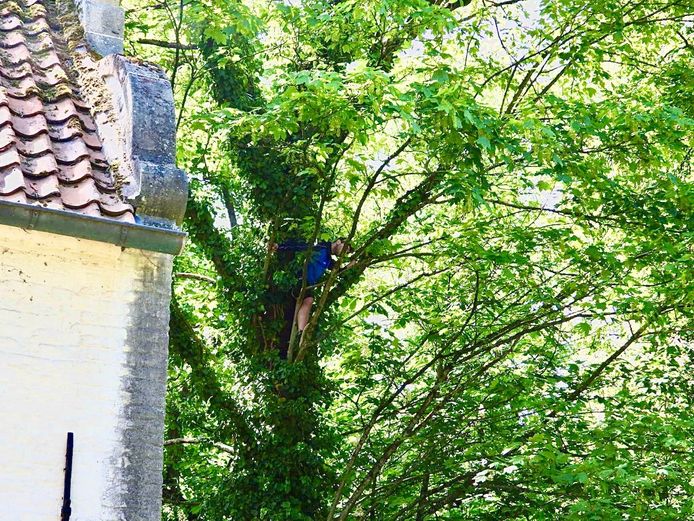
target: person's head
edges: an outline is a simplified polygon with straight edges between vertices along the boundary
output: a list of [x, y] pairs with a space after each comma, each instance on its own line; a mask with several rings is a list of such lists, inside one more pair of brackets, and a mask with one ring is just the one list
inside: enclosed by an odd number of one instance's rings
[[344, 251], [349, 254], [353, 249], [346, 243], [346, 237], [341, 237], [332, 242], [331, 247], [331, 254], [338, 256]]

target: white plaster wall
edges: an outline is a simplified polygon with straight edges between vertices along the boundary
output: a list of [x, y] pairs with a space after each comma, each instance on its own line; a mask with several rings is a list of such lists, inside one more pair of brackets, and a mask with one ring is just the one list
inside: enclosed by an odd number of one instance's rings
[[[147, 261], [147, 254], [138, 250], [125, 250], [112, 245], [0, 225], [0, 521], [47, 521], [60, 519], [64, 470], [66, 435], [67, 431], [75, 432], [75, 444], [72, 491], [73, 521], [109, 521], [120, 519], [117, 484], [113, 482], [114, 455], [122, 454], [119, 423], [128, 398], [121, 385], [126, 359], [126, 332], [129, 321], [129, 306], [134, 302], [136, 281]], [[127, 461], [115, 462], [127, 466]]]

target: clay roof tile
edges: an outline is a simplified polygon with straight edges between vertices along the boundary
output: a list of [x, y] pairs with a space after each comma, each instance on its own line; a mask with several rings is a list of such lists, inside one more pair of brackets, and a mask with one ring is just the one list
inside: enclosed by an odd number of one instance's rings
[[7, 32], [17, 29], [22, 27], [22, 21], [20, 17], [15, 14], [6, 14], [0, 17], [0, 31]]
[[[100, 176], [94, 175], [94, 171], [91, 166], [90, 160], [88, 158], [84, 158], [73, 164], [59, 165], [58, 178], [65, 183], [74, 183], [87, 177], [91, 177], [100, 184], [104, 185]], [[107, 189], [110, 186], [105, 185]], [[111, 179], [107, 179], [108, 182]]]
[[43, 104], [41, 100], [38, 96], [35, 95], [28, 98], [8, 98], [8, 105], [10, 109], [15, 115], [27, 117], [39, 114], [43, 111]]
[[16, 142], [16, 137], [14, 133], [13, 129], [11, 125], [5, 125], [0, 128], [0, 150], [5, 150]]
[[67, 207], [76, 209], [83, 208], [91, 203], [100, 201], [100, 193], [93, 179], [86, 178], [79, 182], [74, 184], [64, 184], [60, 185], [60, 193], [62, 198], [63, 204]]
[[19, 167], [15, 165], [0, 170], [0, 197], [9, 194], [13, 194], [20, 190], [23, 190], [25, 186], [25, 179], [23, 173]]
[[0, 169], [2, 169], [11, 166], [15, 166], [20, 167], [21, 163], [20, 157], [16, 147], [12, 146], [0, 153]]
[[20, 189], [6, 194], [1, 192], [0, 193], [0, 200], [9, 202], [26, 204], [28, 203], [24, 189]]
[[71, 98], [64, 98], [53, 102], [45, 103], [44, 108], [46, 117], [49, 121], [62, 122], [73, 116], [78, 117], [78, 112]]
[[15, 136], [15, 144], [20, 154], [26, 157], [37, 157], [51, 152], [52, 148], [52, 143], [49, 137], [46, 133], [42, 133], [33, 138], [25, 138], [17, 139]]
[[48, 134], [48, 125], [45, 116], [41, 113], [31, 116], [12, 116], [11, 119], [14, 130], [16, 134], [26, 137], [33, 137], [42, 132]]
[[55, 158], [52, 153], [49, 153], [44, 155], [36, 157], [21, 157], [21, 168], [24, 173], [25, 177], [33, 178], [38, 177], [43, 177], [58, 173], [58, 166]]
[[56, 176], [52, 175], [45, 176], [47, 177], [32, 179], [25, 179], [25, 194], [32, 199], [44, 199], [51, 196], [60, 195], [60, 186]]

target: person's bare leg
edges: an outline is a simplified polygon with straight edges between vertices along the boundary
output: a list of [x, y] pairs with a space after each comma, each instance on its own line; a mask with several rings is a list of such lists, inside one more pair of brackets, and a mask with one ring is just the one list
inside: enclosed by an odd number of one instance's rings
[[299, 331], [303, 331], [306, 327], [308, 323], [311, 310], [313, 302], [314, 301], [313, 297], [305, 297], [298, 311], [297, 316], [297, 323]]

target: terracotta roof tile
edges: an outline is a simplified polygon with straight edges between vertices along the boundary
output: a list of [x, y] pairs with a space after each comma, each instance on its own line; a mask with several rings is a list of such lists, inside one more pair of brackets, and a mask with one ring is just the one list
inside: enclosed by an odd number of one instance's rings
[[[90, 151], [82, 139], [74, 139], [69, 141], [54, 143], [54, 153], [57, 160], [60, 164], [74, 164], [81, 160], [90, 158]], [[95, 160], [99, 152], [95, 151], [91, 151], [92, 156]]]
[[65, 183], [73, 183], [83, 179], [86, 177], [91, 177], [98, 183], [103, 184], [93, 173], [90, 161], [87, 157], [73, 164], [67, 165], [59, 165], [58, 178]]
[[10, 146], [15, 143], [16, 139], [13, 129], [11, 125], [8, 124], [0, 127], [0, 151], [6, 149]]
[[40, 133], [48, 133], [48, 125], [45, 116], [41, 113], [31, 116], [12, 116], [11, 120], [15, 133], [20, 136], [27, 137], [32, 137], [37, 135]]
[[64, 98], [52, 103], [47, 103], [44, 105], [46, 118], [50, 121], [58, 123], [59, 122], [63, 122], [70, 117], [78, 117], [78, 112], [71, 98]]
[[12, 166], [3, 169], [0, 173], [0, 192], [11, 194], [15, 193], [19, 190], [23, 190], [25, 185], [25, 180], [22, 170], [17, 166]]
[[67, 207], [77, 209], [86, 207], [92, 203], [100, 201], [100, 193], [93, 179], [87, 178], [74, 184], [61, 184], [60, 191], [63, 203]]
[[2, 197], [2, 201], [3, 200], [10, 202], [26, 204], [27, 200], [25, 194], [23, 190], [19, 190], [8, 194]]
[[[0, 104], [0, 126], [4, 125], [11, 121], [11, 113], [8, 105], [6, 101], [4, 104]], [[5, 94], [0, 88], [0, 94]]]
[[11, 147], [7, 149], [0, 153], [0, 169], [7, 167], [20, 167], [21, 163], [20, 156], [13, 144]]
[[21, 168], [25, 176], [30, 178], [39, 177], [44, 177], [48, 176], [57, 178], [58, 166], [54, 157], [51, 153], [36, 157], [22, 157], [20, 154], [21, 160]]
[[51, 196], [60, 195], [61, 193], [61, 188], [56, 177], [51, 175], [48, 176], [32, 179], [25, 178], [25, 186], [24, 191], [28, 198], [35, 199], [44, 199]]
[[72, 59], [58, 23], [42, 0], [19, 0], [0, 6], [0, 200], [46, 207], [129, 222], [134, 222], [134, 209], [122, 197], [104, 154], [94, 119], [77, 83]]
[[25, 157], [36, 157], [50, 152], [52, 148], [52, 143], [47, 133], [42, 133], [31, 139], [22, 139], [16, 140], [16, 146], [18, 151]]
[[20, 116], [30, 116], [41, 113], [44, 109], [44, 106], [40, 98], [36, 95], [35, 95], [25, 99], [17, 98], [9, 98], [8, 103], [11, 112]]

